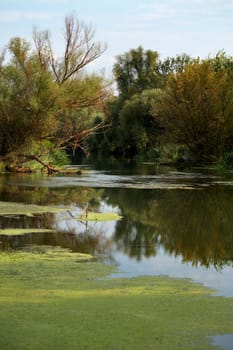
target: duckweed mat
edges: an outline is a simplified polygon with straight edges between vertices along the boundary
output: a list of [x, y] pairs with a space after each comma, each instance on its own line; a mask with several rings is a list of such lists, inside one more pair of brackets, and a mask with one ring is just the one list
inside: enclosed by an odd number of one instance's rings
[[233, 298], [226, 298], [213, 295], [213, 291], [207, 289], [186, 279], [174, 279], [166, 277], [110, 278], [105, 277], [113, 272], [114, 267], [91, 261], [92, 257], [88, 255], [82, 255], [58, 248], [46, 247], [42, 249], [35, 249], [31, 252], [20, 252], [0, 253], [0, 328], [1, 332], [0, 343], [0, 348], [6, 350], [42, 350], [52, 349], [61, 350], [94, 350], [143, 350], [155, 349], [164, 350], [189, 350], [218, 349], [211, 344], [211, 340], [208, 336], [233, 333]]
[[62, 212], [69, 209], [70, 208], [61, 207], [57, 206], [43, 206], [32, 204], [17, 203], [9, 202], [4, 202], [0, 201], [0, 216], [14, 215], [14, 216], [18, 215], [22, 215], [33, 216], [34, 214], [53, 213], [57, 213]]

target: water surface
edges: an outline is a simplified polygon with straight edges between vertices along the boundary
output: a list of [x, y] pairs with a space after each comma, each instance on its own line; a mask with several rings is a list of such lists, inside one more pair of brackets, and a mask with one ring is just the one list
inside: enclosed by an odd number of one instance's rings
[[[28, 249], [32, 246], [53, 245], [69, 248], [74, 251], [91, 253], [101, 259], [119, 265], [119, 275], [129, 276], [146, 275], [165, 275], [190, 278], [216, 290], [219, 295], [233, 296], [233, 187], [233, 176], [231, 172], [220, 174], [208, 169], [198, 169], [187, 171], [165, 168], [158, 168], [154, 165], [144, 164], [134, 167], [130, 164], [107, 166], [98, 164], [84, 167], [82, 175], [66, 176], [18, 175], [1, 175], [0, 180], [0, 201], [31, 203], [42, 205], [64, 205], [72, 209], [60, 214], [44, 214], [31, 217], [23, 216], [12, 216], [0, 217], [0, 228], [54, 228], [56, 232], [50, 233], [27, 234], [23, 236], [0, 237], [0, 249]], [[75, 219], [76, 214], [84, 211], [114, 211], [123, 216], [122, 221], [102, 223], [82, 223]]]

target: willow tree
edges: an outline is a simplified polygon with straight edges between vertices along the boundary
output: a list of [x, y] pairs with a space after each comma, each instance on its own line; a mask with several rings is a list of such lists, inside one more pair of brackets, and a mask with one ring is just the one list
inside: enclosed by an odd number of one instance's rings
[[51, 170], [51, 165], [44, 161], [59, 150], [71, 148], [75, 151], [78, 147], [82, 147], [83, 140], [102, 126], [102, 122], [92, 127], [91, 119], [96, 109], [103, 109], [108, 92], [106, 82], [102, 76], [94, 73], [89, 74], [84, 70], [88, 65], [102, 55], [106, 47], [100, 43], [94, 41], [94, 32], [92, 28], [83, 23], [77, 18], [73, 16], [65, 17], [64, 44], [64, 50], [61, 57], [56, 57], [52, 45], [52, 41], [48, 31], [33, 31], [34, 47], [28, 42], [20, 38], [12, 38], [7, 47], [11, 59], [6, 65], [1, 58], [0, 93], [0, 155], [3, 160], [16, 165], [28, 160], [34, 159]]

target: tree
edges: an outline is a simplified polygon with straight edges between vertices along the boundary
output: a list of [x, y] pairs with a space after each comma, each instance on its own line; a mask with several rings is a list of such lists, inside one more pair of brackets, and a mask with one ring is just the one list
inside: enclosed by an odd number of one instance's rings
[[155, 147], [162, 130], [158, 115], [158, 110], [163, 94], [161, 88], [163, 89], [170, 74], [182, 71], [186, 65], [192, 60], [187, 54], [178, 55], [174, 58], [170, 57], [164, 60], [159, 59], [158, 51], [144, 50], [140, 45], [137, 49], [133, 49], [121, 55], [117, 56], [113, 71], [116, 80], [119, 93], [119, 97], [110, 106], [110, 114], [111, 128], [107, 131], [107, 135], [114, 153], [122, 155], [133, 156], [139, 153], [144, 155]]
[[120, 96], [124, 99], [128, 98], [134, 94], [142, 92], [144, 89], [148, 89], [157, 88], [159, 85], [159, 76], [157, 72], [158, 60], [159, 54], [155, 51], [147, 50], [146, 52], [140, 45], [137, 49], [133, 49], [126, 53], [122, 55], [117, 56], [115, 64], [113, 70], [114, 74], [117, 84]]
[[140, 46], [136, 49], [131, 49], [130, 51], [116, 57], [116, 62], [114, 66], [113, 71], [121, 98], [125, 99], [146, 89], [160, 88], [164, 86], [169, 75], [173, 73], [182, 72], [187, 64], [191, 63], [193, 60], [190, 56], [184, 53], [176, 56], [177, 57], [168, 57], [163, 60], [159, 59], [159, 55], [157, 51], [145, 50]]
[[177, 55], [174, 57], [168, 57], [163, 60], [160, 60], [159, 63], [159, 71], [163, 76], [163, 74], [166, 75], [173, 73], [183, 72], [186, 66], [187, 65], [191, 63], [192, 63], [193, 59], [188, 55], [184, 53], [183, 54]]
[[46, 155], [51, 155], [59, 149], [72, 148], [73, 151], [82, 145], [83, 140], [98, 129], [102, 127], [102, 123], [93, 126], [90, 117], [95, 109], [102, 110], [108, 95], [108, 87], [103, 76], [95, 74], [89, 74], [85, 72], [84, 68], [99, 57], [105, 51], [105, 46], [94, 41], [94, 31], [73, 16], [67, 16], [65, 20], [65, 44], [63, 58], [56, 58], [52, 46], [51, 40], [48, 31], [34, 31], [34, 39], [35, 49], [33, 50], [28, 42], [19, 38], [12, 38], [7, 48], [12, 59], [5, 66], [1, 58], [0, 93], [0, 120], [1, 124], [0, 137], [0, 155], [4, 161], [19, 163], [33, 158], [49, 169], [50, 165], [45, 163], [42, 158]]
[[33, 37], [40, 64], [42, 68], [49, 68], [52, 72], [56, 81], [60, 84], [62, 84], [71, 78], [73, 78], [79, 75], [80, 71], [103, 54], [106, 49], [106, 46], [99, 42], [94, 42], [94, 37], [95, 33], [92, 27], [87, 25], [79, 20], [80, 19], [72, 15], [65, 17], [64, 46], [64, 51], [61, 58], [56, 58], [52, 46], [50, 36], [48, 31], [38, 31], [34, 29]]
[[[117, 56], [113, 71], [119, 92], [119, 96], [113, 100], [108, 104], [108, 119], [111, 126], [106, 132], [104, 143], [104, 149], [108, 148], [110, 152], [116, 155], [125, 155], [132, 156], [143, 150], [145, 151], [151, 141], [151, 135], [156, 123], [152, 110], [151, 102], [156, 94], [156, 90], [160, 84], [160, 77], [158, 71], [158, 60], [159, 56], [157, 51], [145, 50], [140, 46], [136, 49], [133, 49], [121, 55]], [[149, 132], [149, 123], [152, 128]]]
[[137, 154], [144, 154], [154, 147], [162, 131], [159, 118], [159, 111], [163, 95], [163, 91], [160, 89], [153, 89], [149, 90], [145, 90], [140, 94], [136, 94], [128, 100], [126, 100], [119, 114], [120, 132], [121, 147], [126, 155], [131, 157]]
[[10, 157], [17, 152], [21, 152], [23, 148], [27, 148], [34, 140], [38, 140], [50, 132], [52, 127], [56, 130], [56, 122], [54, 113], [55, 109], [55, 104], [57, 93], [49, 72], [40, 70], [38, 64], [37, 58], [34, 54], [30, 54], [30, 46], [28, 42], [19, 38], [14, 38], [9, 42], [8, 49], [11, 56], [11, 61], [7, 65], [2, 66], [0, 80], [1, 87], [0, 98], [0, 118], [1, 122], [0, 139], [0, 152], [1, 156]]
[[185, 68], [188, 64], [192, 63], [193, 59], [188, 55], [184, 53], [183, 54], [177, 55], [174, 57], [168, 57], [163, 60], [159, 60], [158, 70], [161, 80], [161, 85], [164, 86], [170, 74], [179, 73], [183, 72]]
[[189, 149], [195, 161], [207, 161], [214, 160], [223, 154], [226, 145], [226, 141], [231, 137], [233, 129], [233, 82], [226, 69], [215, 69], [215, 60], [209, 59], [202, 61], [198, 59], [191, 64], [187, 65], [183, 71], [169, 76], [167, 88], [167, 94], [163, 104], [163, 115], [167, 132], [175, 142], [186, 145]]

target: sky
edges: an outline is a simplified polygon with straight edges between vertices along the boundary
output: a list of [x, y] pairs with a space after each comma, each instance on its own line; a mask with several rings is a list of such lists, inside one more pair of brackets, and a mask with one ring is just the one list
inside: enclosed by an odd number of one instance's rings
[[0, 48], [3, 48], [12, 37], [19, 36], [31, 41], [33, 26], [40, 30], [49, 29], [53, 43], [58, 55], [62, 52], [64, 20], [66, 15], [75, 14], [79, 19], [87, 24], [91, 24], [95, 31], [95, 39], [107, 44], [107, 50], [99, 59], [92, 64], [92, 69], [98, 71], [104, 69], [107, 75], [111, 75], [112, 68], [115, 61], [115, 57], [141, 45], [145, 49], [156, 50], [162, 58], [179, 54], [186, 53], [194, 57], [204, 58], [215, 55], [218, 51], [223, 50], [229, 55], [233, 55], [233, 0], [100, 0], [0, 0]]

